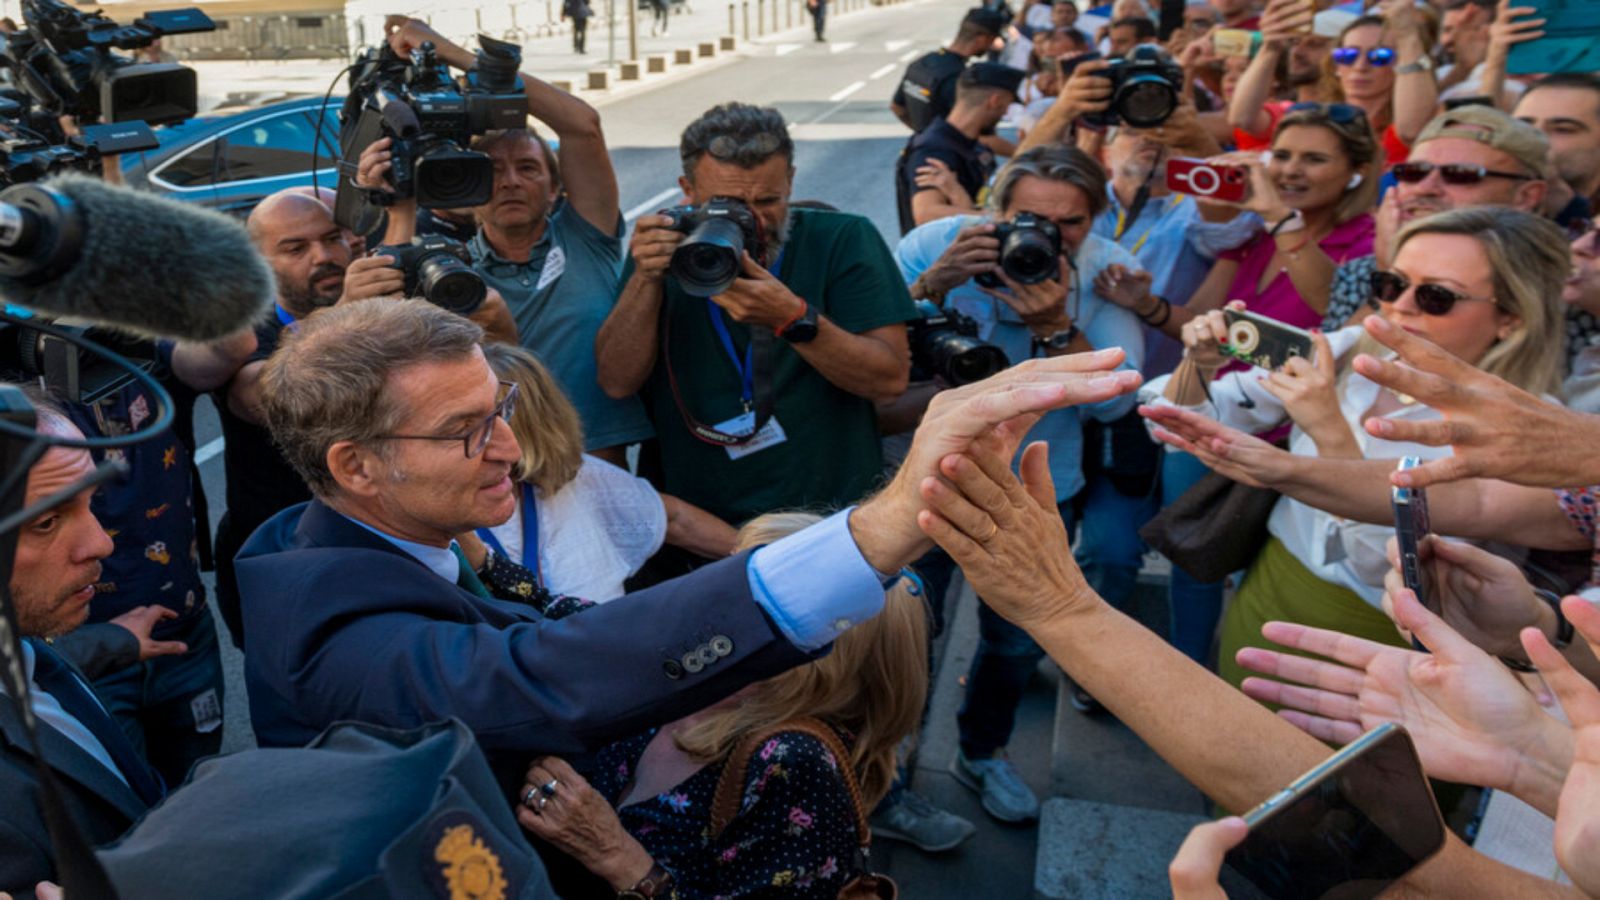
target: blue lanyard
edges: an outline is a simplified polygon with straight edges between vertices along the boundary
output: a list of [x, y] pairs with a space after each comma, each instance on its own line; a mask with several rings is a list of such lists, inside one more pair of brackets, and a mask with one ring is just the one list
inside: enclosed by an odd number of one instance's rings
[[[533, 572], [536, 583], [543, 585], [539, 555], [538, 506], [533, 487], [524, 482], [521, 486], [523, 498], [522, 504], [523, 514], [523, 546], [522, 565]], [[509, 558], [502, 544], [489, 528], [478, 528], [477, 535], [500, 556]]]
[[[741, 385], [741, 400], [746, 412], [753, 408], [753, 377], [754, 373], [753, 354], [754, 342], [748, 342], [743, 358], [740, 357], [734, 344], [721, 309], [714, 301], [708, 298], [706, 303], [712, 326], [717, 335], [722, 346], [739, 376]], [[781, 250], [769, 270], [776, 278], [782, 264], [785, 250]]]
[[280, 304], [275, 304], [275, 309], [278, 320], [284, 327], [293, 328], [296, 324], [296, 317], [290, 313]]

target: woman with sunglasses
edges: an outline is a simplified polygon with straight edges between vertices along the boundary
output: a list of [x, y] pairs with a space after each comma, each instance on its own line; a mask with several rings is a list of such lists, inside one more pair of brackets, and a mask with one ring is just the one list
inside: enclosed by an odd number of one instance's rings
[[[469, 561], [493, 588], [507, 588], [541, 606], [548, 597], [568, 597], [603, 603], [624, 594], [624, 584], [665, 542], [713, 560], [732, 553], [735, 529], [708, 512], [669, 495], [660, 495], [648, 482], [585, 452], [579, 414], [552, 376], [531, 352], [511, 344], [486, 344], [482, 351], [499, 379], [512, 386], [506, 417], [522, 451], [512, 473], [521, 501], [508, 522], [458, 538]], [[513, 564], [497, 574], [500, 559]]]
[[1406, 160], [1410, 145], [1436, 111], [1438, 92], [1427, 50], [1431, 45], [1428, 22], [1411, 0], [1386, 0], [1383, 16], [1363, 15], [1342, 29], [1338, 43], [1327, 59], [1344, 102], [1362, 109], [1380, 139], [1388, 166]]
[[[1391, 269], [1376, 271], [1371, 280], [1378, 315], [1484, 370], [1534, 393], [1554, 393], [1560, 373], [1563, 318], [1557, 297], [1568, 270], [1568, 245], [1558, 228], [1535, 215], [1504, 209], [1469, 208], [1440, 214], [1411, 223], [1400, 233]], [[1258, 371], [1212, 382], [1209, 377], [1228, 360], [1220, 351], [1228, 336], [1222, 313], [1213, 311], [1184, 329], [1186, 360], [1172, 376], [1152, 382], [1143, 392], [1157, 403], [1183, 406], [1241, 431], [1261, 433], [1292, 422], [1289, 449], [1299, 455], [1352, 458], [1439, 457], [1449, 449], [1375, 439], [1361, 425], [1366, 418], [1378, 416], [1409, 420], [1438, 418], [1433, 409], [1380, 387], [1348, 367], [1357, 352], [1392, 356], [1356, 325], [1315, 337], [1315, 359], [1294, 359], [1274, 373]], [[1388, 565], [1384, 548], [1393, 528], [1352, 523], [1286, 497], [1277, 501], [1268, 524], [1269, 540], [1257, 556], [1223, 620], [1219, 673], [1236, 685], [1246, 674], [1233, 661], [1239, 647], [1261, 645], [1260, 626], [1268, 620], [1293, 621], [1395, 644], [1401, 640], [1378, 606]]]

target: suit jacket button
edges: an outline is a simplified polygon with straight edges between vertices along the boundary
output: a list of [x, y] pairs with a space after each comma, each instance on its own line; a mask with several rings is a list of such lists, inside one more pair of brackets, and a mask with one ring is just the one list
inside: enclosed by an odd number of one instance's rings
[[719, 661], [721, 657], [708, 645], [701, 645], [697, 651], [698, 657], [702, 664], [708, 666]]
[[716, 655], [724, 658], [732, 654], [733, 650], [733, 643], [730, 638], [724, 635], [717, 635], [710, 640], [709, 646]]
[[663, 668], [664, 672], [669, 679], [677, 680], [682, 678], [684, 674], [684, 667], [676, 660], [669, 659], [663, 662]]
[[682, 668], [693, 675], [703, 671], [704, 665], [697, 651], [691, 651], [684, 654], [682, 658]]

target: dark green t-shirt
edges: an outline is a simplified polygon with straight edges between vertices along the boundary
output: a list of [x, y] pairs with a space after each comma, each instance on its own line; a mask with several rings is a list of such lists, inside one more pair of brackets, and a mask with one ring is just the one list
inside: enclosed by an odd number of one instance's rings
[[[833, 386], [781, 338], [773, 344], [774, 417], [787, 440], [732, 460], [726, 448], [700, 441], [688, 430], [673, 397], [663, 353], [641, 392], [661, 445], [665, 493], [675, 495], [735, 524], [777, 509], [841, 507], [860, 499], [878, 483], [882, 461], [873, 403]], [[870, 221], [854, 214], [796, 208], [778, 274], [783, 283], [843, 330], [856, 333], [912, 320], [917, 314], [887, 246]], [[743, 413], [740, 376], [712, 326], [707, 301], [684, 294], [669, 274], [664, 282], [666, 315], [670, 318], [670, 362], [684, 404], [698, 421], [714, 427]], [[742, 361], [751, 327], [732, 321], [718, 308]], [[625, 285], [633, 270], [630, 258], [621, 280]]]

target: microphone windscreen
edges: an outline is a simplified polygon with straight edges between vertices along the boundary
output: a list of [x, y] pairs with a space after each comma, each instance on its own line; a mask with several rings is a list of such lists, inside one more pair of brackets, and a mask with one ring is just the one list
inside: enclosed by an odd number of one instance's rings
[[148, 336], [210, 341], [258, 323], [275, 300], [276, 290], [271, 269], [252, 244], [242, 224], [224, 214], [76, 174], [64, 174], [43, 183], [74, 201], [81, 224], [82, 250], [58, 277], [39, 285], [0, 276], [0, 298], [45, 315], [85, 320]]

